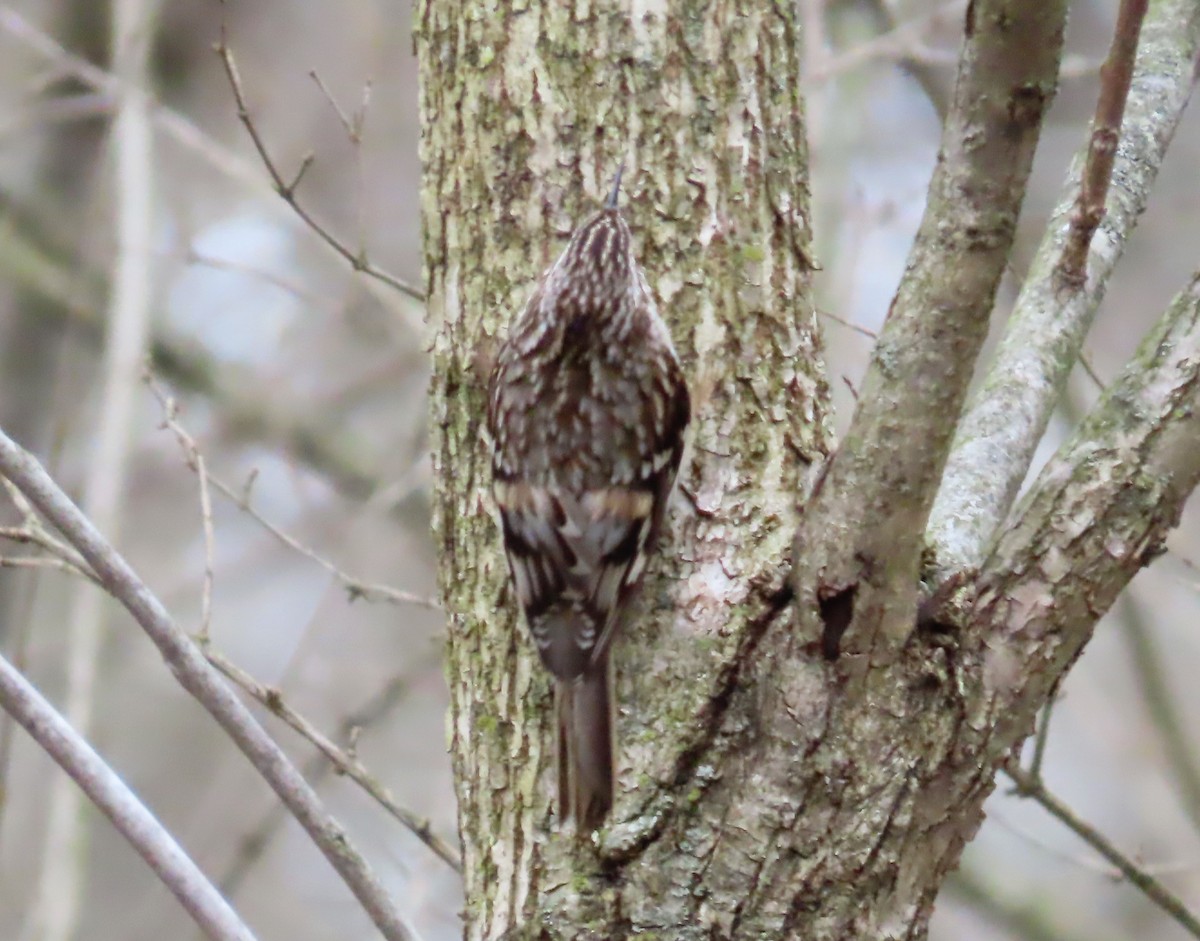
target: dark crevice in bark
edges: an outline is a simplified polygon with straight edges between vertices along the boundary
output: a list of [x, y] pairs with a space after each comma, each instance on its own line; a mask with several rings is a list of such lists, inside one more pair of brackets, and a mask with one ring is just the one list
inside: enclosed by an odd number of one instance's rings
[[[725, 662], [713, 686], [713, 690], [693, 722], [695, 737], [677, 756], [670, 781], [647, 801], [638, 815], [655, 815], [655, 824], [638, 835], [633, 842], [606, 849], [603, 858], [610, 869], [618, 869], [634, 860], [660, 837], [690, 803], [682, 798], [683, 792], [696, 784], [696, 773], [702, 762], [715, 763], [718, 758], [717, 742], [723, 721], [742, 685], [742, 678], [753, 662], [759, 643], [779, 616], [787, 612], [795, 596], [790, 574], [785, 572], [780, 580], [751, 593], [761, 599], [762, 612], [747, 623], [735, 653]], [[668, 802], [655, 813], [654, 806], [662, 804], [665, 796]], [[700, 782], [701, 790], [706, 782]]]
[[854, 617], [854, 604], [858, 587], [856, 583], [840, 588], [829, 588], [823, 585], [818, 591], [818, 603], [820, 616], [824, 626], [822, 637], [822, 651], [825, 659], [832, 661], [839, 657], [841, 640]]

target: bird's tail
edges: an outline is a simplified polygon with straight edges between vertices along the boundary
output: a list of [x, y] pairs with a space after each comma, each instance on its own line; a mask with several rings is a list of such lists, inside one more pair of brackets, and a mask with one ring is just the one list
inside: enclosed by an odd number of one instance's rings
[[559, 813], [562, 820], [573, 819], [581, 832], [590, 832], [602, 824], [612, 805], [614, 792], [614, 729], [608, 653], [576, 680], [556, 681], [555, 688], [558, 731], [557, 746]]

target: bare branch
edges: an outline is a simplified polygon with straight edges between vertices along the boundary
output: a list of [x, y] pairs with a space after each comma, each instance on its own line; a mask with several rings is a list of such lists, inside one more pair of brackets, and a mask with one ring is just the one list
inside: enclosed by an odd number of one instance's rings
[[[287, 819], [286, 810], [274, 802], [255, 826], [240, 839], [238, 851], [230, 866], [218, 881], [221, 890], [231, 899], [235, 897], [254, 863], [261, 857], [273, 837]], [[353, 736], [382, 717], [412, 688], [407, 676], [396, 676], [366, 702], [339, 723], [337, 738], [343, 740]], [[302, 766], [302, 774], [315, 786], [336, 767], [322, 753], [317, 753]]]
[[1086, 282], [1087, 255], [1094, 234], [1105, 214], [1105, 205], [1137, 52], [1140, 33], [1149, 0], [1121, 0], [1113, 39], [1107, 60], [1101, 69], [1101, 86], [1079, 193], [1071, 219], [1066, 241], [1055, 271], [1059, 286], [1078, 291]]
[[204, 476], [202, 486], [206, 491], [208, 483], [252, 518], [283, 545], [316, 563], [342, 584], [350, 600], [380, 601], [396, 604], [411, 604], [439, 611], [440, 605], [436, 600], [382, 584], [365, 581], [351, 575], [262, 516], [251, 503], [253, 477], [239, 490], [205, 471], [198, 445], [178, 420], [178, 414], [175, 402], [148, 376], [148, 385], [164, 409], [163, 426], [173, 433], [184, 452], [187, 465], [194, 471]]
[[388, 941], [407, 941], [412, 935], [385, 889], [353, 845], [341, 825], [325, 810], [320, 800], [277, 745], [172, 618], [162, 604], [125, 561], [53, 481], [35, 459], [0, 430], [0, 472], [8, 477], [81, 553], [108, 590], [125, 607], [155, 643], [178, 681], [207, 709], [274, 790], [342, 878]]
[[338, 118], [350, 142], [356, 145], [362, 142], [362, 129], [365, 123], [366, 109], [369, 102], [371, 86], [369, 82], [364, 86], [363, 106], [352, 117], [345, 112], [338, 103], [331, 91], [316, 70], [310, 70], [308, 74], [320, 90], [322, 94]]
[[1190, 0], [1168, 0], [1153, 7], [1145, 24], [1114, 170], [1122, 184], [1111, 191], [1100, 237], [1092, 243], [1086, 286], [1077, 292], [1059, 292], [1052, 272], [1062, 249], [1084, 160], [1079, 156], [1069, 174], [1068, 191], [1050, 220], [990, 370], [960, 424], [928, 527], [928, 541], [936, 550], [939, 576], [979, 565], [989, 542], [1008, 514], [1107, 287], [1108, 279], [1139, 219], [1194, 84], [1194, 65], [1200, 46], [1200, 8]]
[[22, 545], [33, 546], [42, 550], [49, 557], [35, 557], [45, 561], [57, 561], [67, 571], [99, 584], [95, 576], [82, 558], [73, 550], [48, 533], [36, 517], [28, 517], [20, 527], [0, 527], [0, 538]]
[[216, 47], [237, 105], [237, 113], [272, 181], [276, 193], [284, 200], [311, 231], [348, 262], [354, 270], [382, 282], [415, 300], [424, 301], [424, 294], [418, 288], [372, 264], [364, 252], [352, 250], [315, 218], [312, 214], [296, 197], [296, 188], [312, 159], [311, 155], [305, 157], [298, 172], [289, 184], [272, 157], [251, 115], [234, 55], [227, 42], [223, 23], [221, 37]]
[[[1092, 635], [1096, 622], [1140, 569], [1162, 552], [1168, 532], [1177, 524], [1185, 502], [1200, 481], [1200, 272], [1178, 296], [1077, 431], [1048, 462], [1018, 510], [1016, 522], [1002, 534], [986, 558], [961, 609], [972, 628], [969, 642], [983, 644], [1005, 681], [984, 684], [977, 708], [1006, 718], [992, 738], [993, 748], [1004, 749], [1020, 740], [1066, 670]], [[1036, 665], [1009, 672], [1006, 663]]]
[[[186, 116], [158, 102], [154, 102], [151, 117], [157, 127], [175, 142], [227, 177], [262, 195], [268, 188], [259, 168], [211, 137]], [[9, 6], [0, 6], [0, 29], [40, 56], [93, 89], [105, 92], [117, 99], [131, 92], [146, 92], [128, 86], [118, 77], [104, 71], [83, 57], [72, 54], [52, 37], [40, 30]], [[407, 299], [401, 302], [396, 292], [397, 286], [376, 276], [367, 279], [365, 283], [374, 297], [418, 335], [422, 329], [421, 318]], [[267, 205], [277, 205], [291, 213], [295, 211], [285, 203], [272, 199]], [[343, 258], [345, 253], [322, 238], [321, 242]]]
[[120, 778], [75, 730], [6, 659], [0, 656], [0, 704], [59, 765], [125, 837], [208, 936], [219, 941], [253, 941], [254, 935], [171, 835]]
[[823, 631], [826, 655], [837, 650], [841, 633], [850, 625], [856, 650], [895, 651], [908, 635], [914, 622], [924, 530], [954, 432], [950, 417], [958, 415], [987, 329], [995, 294], [1008, 257], [1043, 116], [1053, 96], [1065, 18], [1065, 0], [1032, 5], [1005, 0], [978, 0], [968, 8], [966, 32], [951, 109], [946, 120], [925, 214], [902, 280], [868, 368], [852, 423], [806, 511], [793, 546], [798, 578], [812, 581], [797, 586], [802, 619], [816, 607], [809, 601], [836, 602], [846, 617], [797, 625], [805, 641], [817, 630]]
[[878, 335], [873, 331], [852, 322], [844, 319], [828, 311], [818, 309], [817, 314], [822, 317], [847, 329], [871, 339], [877, 339]]
[[363, 160], [362, 147], [365, 124], [370, 102], [372, 86], [369, 80], [364, 85], [360, 107], [351, 115], [346, 114], [320, 76], [314, 69], [308, 73], [324, 96], [337, 116], [353, 149], [355, 168], [355, 191], [358, 222], [359, 244], [358, 255], [362, 256], [365, 251], [365, 220], [367, 205], [366, 176]]
[[61, 559], [49, 557], [27, 557], [23, 556], [13, 557], [0, 555], [0, 568], [19, 569], [50, 569], [71, 575], [85, 575], [82, 571], [73, 567]]
[[171, 428], [184, 451], [187, 466], [197, 474], [199, 484], [202, 526], [204, 536], [205, 560], [201, 602], [201, 622], [196, 639], [202, 644], [207, 643], [210, 635], [211, 615], [211, 599], [214, 577], [215, 537], [208, 475], [205, 460], [195, 442], [177, 423], [178, 410], [174, 400], [165, 396], [147, 372], [144, 378], [163, 407], [165, 417], [163, 427]]
[[1013, 781], [1019, 794], [1034, 800], [1117, 868], [1124, 877], [1164, 911], [1193, 937], [1200, 938], [1200, 921], [1171, 893], [1155, 878], [1123, 854], [1102, 834], [1078, 816], [1046, 789], [1040, 778], [1013, 764], [1004, 770]]
[[461, 860], [456, 850], [434, 832], [428, 819], [420, 817], [397, 803], [387, 788], [372, 775], [353, 754], [342, 750], [303, 716], [287, 704], [280, 690], [263, 684], [210, 647], [205, 646], [205, 656], [225, 676], [321, 751], [340, 773], [352, 779], [392, 816], [415, 835], [436, 855], [457, 872], [461, 872]]
[[1040, 776], [1048, 743], [1050, 726], [1056, 700], [1056, 695], [1051, 695], [1047, 700], [1039, 715], [1037, 731], [1034, 743], [1034, 750], [1030, 769], [1033, 774]]

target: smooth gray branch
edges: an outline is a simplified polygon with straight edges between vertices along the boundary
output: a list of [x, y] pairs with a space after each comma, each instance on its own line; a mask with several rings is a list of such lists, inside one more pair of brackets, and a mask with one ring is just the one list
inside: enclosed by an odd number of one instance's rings
[[316, 747], [335, 768], [339, 774], [345, 775], [356, 783], [390, 814], [411, 832], [436, 855], [456, 872], [461, 873], [462, 865], [460, 855], [455, 849], [433, 831], [430, 821], [398, 804], [386, 787], [352, 754], [340, 748], [305, 717], [289, 705], [279, 689], [263, 684], [220, 653], [207, 646], [205, 653], [208, 660], [226, 677]]
[[121, 779], [74, 729], [6, 659], [0, 656], [0, 704], [80, 787], [87, 796], [109, 819], [176, 897], [208, 937], [220, 941], [254, 941], [254, 935], [223, 897], [170, 834]]
[[207, 709], [265, 779], [337, 871], [388, 941], [406, 941], [413, 937], [383, 885], [351, 843], [343, 828], [324, 808], [321, 801], [278, 746], [173, 619], [162, 604], [125, 561], [56, 484], [35, 459], [0, 430], [0, 470], [85, 558], [107, 590], [126, 608], [154, 642], [181, 685]]
[[1141, 215], [1195, 81], [1194, 66], [1200, 46], [1200, 8], [1191, 0], [1169, 0], [1153, 6], [1146, 20], [1114, 168], [1117, 184], [1109, 191], [1107, 211], [1097, 237], [1091, 241], [1086, 284], [1075, 292], [1058, 291], [1053, 272], [1062, 251], [1085, 160], [1081, 153], [1069, 174], [1066, 194], [1051, 217], [989, 373], [960, 424], [928, 527], [928, 541], [935, 549], [940, 577], [980, 564], [984, 550], [1011, 507], [1107, 287], [1109, 277]]

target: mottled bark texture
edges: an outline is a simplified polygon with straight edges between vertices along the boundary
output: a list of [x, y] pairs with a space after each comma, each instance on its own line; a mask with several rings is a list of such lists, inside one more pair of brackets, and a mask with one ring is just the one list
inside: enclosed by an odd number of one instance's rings
[[[995, 775], [1119, 588], [1154, 549], [1198, 476], [1194, 331], [1186, 293], [1118, 392], [1106, 400], [1082, 446], [1064, 448], [977, 580], [964, 576], [956, 604], [918, 608], [923, 532], [1011, 240], [1042, 116], [1053, 94], [1065, 4], [975, 0], [927, 213], [845, 443], [811, 501], [807, 491], [828, 450], [825, 378], [811, 308], [806, 158], [794, 6], [760, 0], [508, 4], [423, 0], [415, 22], [422, 81], [425, 259], [435, 373], [431, 395], [437, 541], [449, 624], [450, 735], [464, 848], [468, 939], [922, 939], [939, 885], [976, 829]], [[659, 560], [616, 648], [620, 780], [612, 822], [595, 841], [554, 833], [550, 686], [519, 620], [499, 547], [482, 436], [485, 382], [495, 341], [623, 159], [626, 164], [626, 215], [688, 373], [694, 404], [693, 432]], [[1106, 440], [1101, 461], [1085, 441]]]
[[[758, 1], [653, 5], [633, 14], [624, 3], [545, 3], [526, 4], [430, 2], [419, 5], [416, 26], [422, 78], [425, 256], [435, 373], [432, 424], [437, 479], [436, 528], [450, 627], [451, 739], [464, 847], [468, 938], [500, 938], [506, 931], [555, 937], [619, 937], [631, 926], [660, 927], [672, 936], [736, 919], [756, 874], [745, 853], [770, 843], [766, 819], [741, 836], [721, 827], [719, 805], [706, 799], [728, 770], [737, 797], [748, 784], [728, 763], [752, 736], [751, 701], [741, 703], [737, 722], [721, 721], [724, 702], [779, 590], [804, 482], [826, 454], [825, 395], [809, 288], [807, 158], [799, 87], [799, 34], [791, 6]], [[574, 224], [598, 206], [621, 160], [626, 162], [624, 212], [686, 368], [694, 404], [693, 439], [674, 499], [662, 551], [616, 647], [619, 777], [612, 847], [599, 854], [550, 833], [553, 758], [549, 685], [518, 617], [498, 543], [481, 435], [488, 350], [563, 246]], [[704, 872], [721, 857], [706, 903]], [[733, 855], [712, 851], [722, 839]]]

